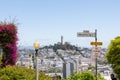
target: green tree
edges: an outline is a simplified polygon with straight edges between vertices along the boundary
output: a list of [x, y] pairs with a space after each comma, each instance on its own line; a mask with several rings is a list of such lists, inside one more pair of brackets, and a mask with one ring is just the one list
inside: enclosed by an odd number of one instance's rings
[[119, 60], [120, 56], [120, 36], [119, 36], [117, 37], [113, 40], [111, 40], [111, 42], [108, 47], [108, 51], [106, 53], [106, 58], [108, 63], [111, 64], [112, 68], [117, 75], [120, 80], [120, 58]]
[[49, 49], [47, 48], [53, 48], [53, 49], [56, 53], [57, 49], [68, 50], [74, 50], [79, 51], [79, 50], [76, 46], [69, 43], [70, 42], [65, 42], [62, 46], [60, 42], [55, 43], [54, 45], [44, 46], [43, 48]]
[[1, 55], [0, 58], [0, 67], [1, 69], [2, 61], [1, 63], [2, 57]]

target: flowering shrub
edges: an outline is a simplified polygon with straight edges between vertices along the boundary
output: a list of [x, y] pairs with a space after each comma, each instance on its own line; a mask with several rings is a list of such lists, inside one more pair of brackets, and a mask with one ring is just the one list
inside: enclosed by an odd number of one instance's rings
[[2, 67], [5, 67], [7, 65], [15, 65], [17, 57], [17, 53], [16, 55], [17, 50], [17, 46], [16, 46], [18, 38], [17, 35], [17, 28], [15, 24], [13, 23], [0, 23], [0, 44], [3, 50], [2, 63]]

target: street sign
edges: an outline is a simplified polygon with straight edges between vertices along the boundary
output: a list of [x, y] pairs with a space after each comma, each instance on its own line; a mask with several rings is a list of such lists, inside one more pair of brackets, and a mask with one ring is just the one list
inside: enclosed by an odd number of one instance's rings
[[95, 32], [90, 32], [87, 30], [82, 31], [84, 32], [79, 32], [77, 33], [77, 37], [95, 37]]
[[93, 45], [97, 45], [101, 46], [102, 44], [102, 42], [92, 42], [89, 44]]
[[92, 50], [92, 51], [96, 57], [97, 55], [98, 57], [99, 53], [101, 53], [101, 48], [99, 47], [94, 47]]
[[101, 47], [93, 47], [92, 50], [94, 52], [100, 52], [101, 51]]

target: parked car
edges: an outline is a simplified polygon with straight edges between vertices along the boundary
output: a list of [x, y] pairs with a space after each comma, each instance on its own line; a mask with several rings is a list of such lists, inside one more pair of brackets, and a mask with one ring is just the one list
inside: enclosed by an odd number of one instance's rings
[[106, 70], [100, 74], [107, 80], [111, 80], [110, 75], [111, 74], [109, 70]]

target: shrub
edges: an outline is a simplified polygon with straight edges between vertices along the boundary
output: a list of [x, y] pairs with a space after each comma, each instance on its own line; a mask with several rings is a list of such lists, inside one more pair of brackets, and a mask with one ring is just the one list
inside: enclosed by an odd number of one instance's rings
[[[1, 68], [0, 71], [0, 80], [35, 80], [35, 71], [34, 70], [23, 67], [13, 66], [6, 66], [5, 68]], [[51, 78], [45, 75], [41, 72], [39, 74], [39, 80], [51, 80]]]
[[[93, 72], [89, 71], [86, 71], [77, 73], [76, 72], [72, 75], [66, 79], [62, 79], [65, 80], [96, 80], [96, 79]], [[103, 78], [102, 77], [99, 73], [98, 76], [98, 80], [106, 80]]]

